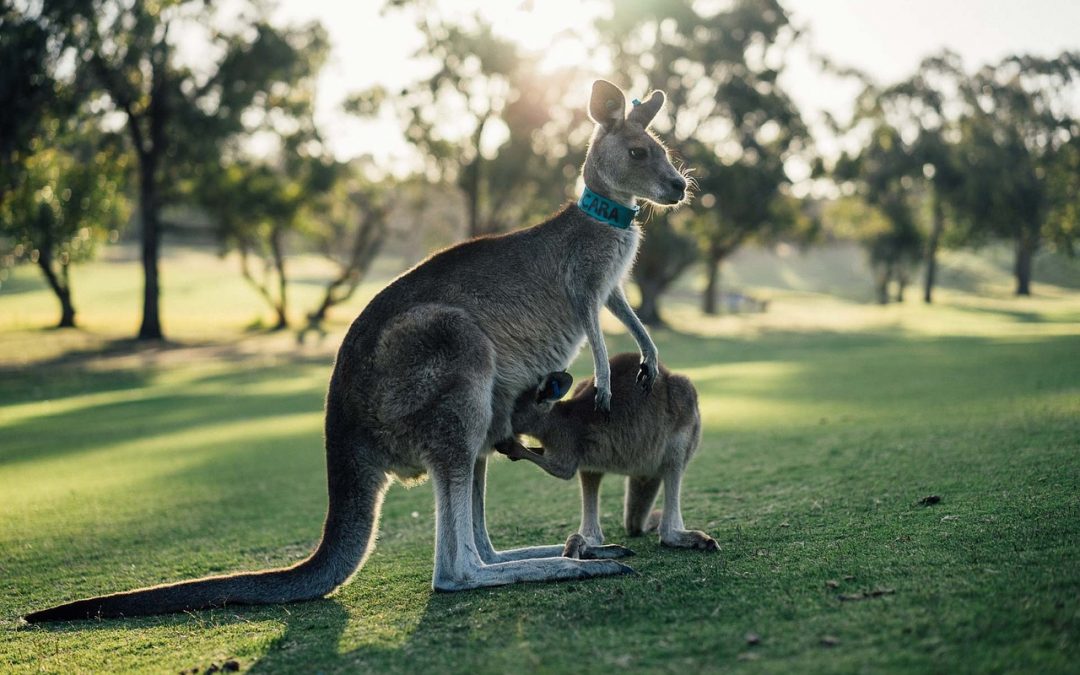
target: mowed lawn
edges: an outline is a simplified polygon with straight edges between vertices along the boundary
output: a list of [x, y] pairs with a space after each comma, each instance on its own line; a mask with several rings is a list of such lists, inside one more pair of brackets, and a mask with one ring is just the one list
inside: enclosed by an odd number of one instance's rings
[[[126, 355], [131, 345], [106, 343], [117, 321], [94, 318], [94, 280], [83, 290], [91, 332], [64, 335], [32, 329], [27, 288], [0, 301], [22, 318], [0, 335], [0, 670], [2, 672], [201, 671], [231, 660], [255, 672], [595, 672], [613, 669], [664, 672], [999, 671], [1074, 672], [1080, 659], [1080, 293], [1044, 286], [1034, 301], [945, 291], [940, 305], [878, 307], [805, 292], [776, 292], [769, 314], [704, 320], [681, 298], [670, 309], [674, 329], [655, 332], [663, 361], [698, 385], [705, 425], [703, 442], [683, 484], [686, 525], [711, 532], [723, 549], [715, 555], [663, 549], [653, 537], [630, 539], [621, 532], [621, 478], [610, 477], [603, 492], [602, 519], [609, 541], [633, 547], [638, 576], [437, 594], [430, 590], [434, 521], [430, 486], [389, 490], [376, 550], [360, 573], [333, 597], [313, 602], [127, 620], [24, 626], [16, 618], [27, 611], [78, 597], [205, 575], [288, 564], [306, 555], [318, 539], [325, 503], [320, 411], [340, 325], [322, 346], [294, 347], [290, 335], [238, 337], [255, 311], [229, 313], [226, 335], [195, 346], [199, 302], [241, 308], [243, 290], [212, 278], [175, 297], [173, 326], [189, 343]], [[489, 480], [489, 525], [497, 547], [560, 542], [577, 525], [578, 488], [523, 464], [494, 459]], [[49, 355], [63, 348], [98, 349], [106, 345], [108, 357]], [[633, 347], [617, 329], [608, 338], [612, 353]], [[589, 373], [588, 360], [578, 360], [574, 375]]]

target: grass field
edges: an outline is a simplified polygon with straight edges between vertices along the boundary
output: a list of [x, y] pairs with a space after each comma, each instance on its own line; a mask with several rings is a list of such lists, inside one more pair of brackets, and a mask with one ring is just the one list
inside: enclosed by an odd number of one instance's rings
[[[1005, 276], [944, 290], [934, 308], [914, 302], [882, 308], [816, 291], [844, 279], [810, 283], [798, 276], [819, 262], [793, 267], [784, 284], [755, 280], [753, 264], [731, 275], [774, 299], [769, 314], [701, 319], [687, 300], [694, 280], [676, 294], [669, 312], [674, 328], [654, 334], [667, 366], [692, 377], [700, 392], [706, 433], [683, 486], [686, 524], [709, 531], [723, 546], [717, 556], [662, 549], [654, 539], [629, 539], [619, 531], [622, 484], [610, 477], [602, 498], [602, 520], [610, 541], [635, 548], [638, 576], [435, 595], [430, 588], [433, 506], [430, 488], [391, 488], [376, 551], [361, 572], [335, 596], [316, 602], [149, 618], [26, 627], [16, 617], [28, 610], [81, 596], [209, 574], [287, 564], [305, 555], [317, 539], [325, 506], [320, 407], [341, 326], [322, 344], [297, 347], [290, 336], [244, 333], [258, 303], [224, 262], [189, 252], [166, 262], [166, 327], [180, 342], [158, 349], [139, 349], [115, 339], [132, 331], [137, 275], [121, 263], [90, 265], [78, 275], [84, 332], [42, 331], [55, 310], [29, 268], [18, 272], [0, 295], [0, 672], [200, 671], [232, 659], [254, 672], [550, 672], [619, 670], [793, 672], [1074, 672], [1080, 659], [1080, 293], [1055, 285], [1036, 285], [1037, 299], [1010, 299]], [[577, 488], [530, 467], [496, 459], [489, 478], [489, 524], [497, 547], [560, 542], [577, 524]], [[614, 330], [608, 340], [613, 352], [632, 348], [627, 336]], [[385, 281], [369, 283], [343, 319]], [[314, 286], [299, 283], [299, 303], [313, 296]]]

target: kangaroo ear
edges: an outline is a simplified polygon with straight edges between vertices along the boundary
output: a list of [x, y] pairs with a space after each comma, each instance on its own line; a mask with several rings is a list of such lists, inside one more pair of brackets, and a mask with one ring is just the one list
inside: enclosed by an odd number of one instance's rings
[[593, 83], [589, 109], [589, 114], [593, 121], [602, 126], [609, 129], [623, 122], [625, 118], [625, 98], [623, 93], [616, 85], [604, 80], [597, 80]]
[[651, 122], [662, 107], [665, 101], [665, 95], [663, 91], [657, 90], [651, 94], [648, 100], [642, 103], [636, 103], [628, 115], [627, 119], [638, 123], [647, 128]]
[[564, 371], [552, 372], [544, 378], [539, 387], [537, 393], [537, 402], [540, 403], [554, 401], [561, 399], [565, 394], [569, 392], [573, 382], [572, 376], [568, 373]]

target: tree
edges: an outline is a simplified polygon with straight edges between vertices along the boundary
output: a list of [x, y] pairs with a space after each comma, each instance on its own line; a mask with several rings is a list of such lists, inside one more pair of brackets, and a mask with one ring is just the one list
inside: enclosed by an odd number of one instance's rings
[[[404, 121], [404, 136], [420, 153], [429, 179], [455, 183], [464, 195], [469, 237], [521, 227], [553, 210], [553, 199], [568, 195], [583, 157], [589, 125], [579, 100], [566, 105], [567, 94], [586, 91], [582, 75], [571, 68], [542, 72], [536, 66], [538, 55], [525, 53], [516, 43], [497, 34], [480, 15], [465, 19], [443, 17], [430, 2], [417, 0], [387, 2], [388, 6], [413, 10], [425, 44], [416, 52], [417, 59], [432, 59], [436, 65], [434, 72], [393, 93], [379, 87], [357, 94], [350, 101], [351, 110], [362, 115], [373, 115], [389, 104]], [[576, 134], [583, 143], [568, 142], [569, 135]]]
[[98, 241], [126, 219], [126, 202], [121, 190], [127, 173], [124, 156], [114, 137], [104, 133], [86, 118], [87, 91], [78, 81], [63, 81], [57, 77], [58, 61], [52, 50], [49, 31], [40, 22], [6, 4], [0, 10], [0, 100], [5, 101], [0, 111], [0, 246], [5, 266], [27, 259], [38, 266], [61, 306], [59, 327], [74, 327], [76, 314], [72, 296], [70, 266], [91, 256]]
[[692, 207], [690, 224], [701, 240], [708, 280], [703, 297], [703, 311], [717, 313], [721, 263], [749, 239], [767, 240], [789, 231], [797, 223], [784, 220], [791, 210], [777, 207], [790, 183], [785, 167], [786, 161], [805, 148], [809, 135], [796, 107], [778, 83], [787, 48], [799, 37], [783, 7], [774, 0], [741, 0], [717, 10], [716, 5], [682, 1], [671, 3], [613, 3], [613, 16], [600, 22], [600, 33], [615, 55], [615, 71], [626, 74], [636, 86], [661, 88], [668, 94], [670, 130], [673, 146], [692, 168], [700, 198]]
[[1040, 246], [1049, 242], [1068, 249], [1075, 235], [1075, 227], [1053, 214], [1067, 212], [1070, 195], [1062, 193], [1049, 178], [1060, 165], [1068, 165], [1080, 128], [1075, 109], [1076, 81], [1080, 73], [1080, 53], [1066, 52], [1052, 58], [1014, 55], [977, 72], [965, 94], [971, 110], [960, 122], [959, 154], [966, 176], [957, 196], [958, 210], [970, 230], [1012, 239], [1015, 249], [1016, 295], [1030, 296], [1033, 258]]
[[342, 174], [336, 185], [316, 207], [311, 235], [316, 249], [336, 266], [336, 272], [326, 284], [319, 304], [307, 314], [307, 324], [297, 337], [301, 343], [308, 332], [313, 331], [324, 334], [323, 325], [331, 308], [349, 300], [363, 281], [386, 239], [390, 210], [396, 200], [391, 199], [391, 190], [366, 180], [356, 170]]
[[[879, 116], [873, 120], [865, 147], [855, 156], [841, 155], [834, 169], [834, 178], [855, 186], [855, 190], [866, 203], [878, 211], [882, 218], [857, 219], [869, 226], [856, 230], [856, 238], [866, 247], [875, 278], [876, 298], [881, 305], [889, 302], [889, 285], [895, 281], [898, 287], [896, 299], [902, 301], [912, 265], [917, 261], [921, 250], [922, 240], [915, 216], [920, 195], [914, 175], [921, 170], [921, 162], [910, 144], [905, 142], [900, 131]], [[876, 97], [877, 93], [871, 89], [864, 92], [864, 96]]]
[[666, 325], [660, 313], [660, 297], [698, 257], [697, 239], [687, 231], [686, 219], [663, 217], [652, 219], [646, 226], [646, 233], [642, 240], [632, 275], [640, 290], [641, 298], [636, 312], [644, 324], [657, 327]]
[[915, 73], [909, 78], [891, 86], [873, 96], [864, 96], [859, 100], [871, 102], [871, 107], [855, 118], [881, 116], [904, 133], [915, 136], [911, 142], [912, 164], [922, 166], [910, 173], [913, 179], [924, 179], [929, 189], [931, 224], [925, 243], [923, 301], [931, 304], [937, 269], [937, 255], [945, 230], [947, 210], [953, 210], [965, 171], [958, 164], [956, 141], [959, 118], [965, 111], [962, 95], [968, 85], [959, 55], [947, 50], [937, 55], [924, 59]]
[[74, 327], [76, 314], [72, 293], [70, 269], [73, 264], [91, 257], [97, 244], [127, 220], [127, 203], [122, 190], [127, 172], [126, 157], [115, 141], [85, 122], [79, 127], [70, 120], [48, 119], [18, 162], [19, 174], [8, 182], [8, 189], [0, 201], [0, 233], [9, 261], [29, 260], [37, 265], [60, 304], [61, 314], [58, 327]]
[[[138, 198], [142, 265], [145, 278], [139, 339], [156, 340], [164, 338], [160, 318], [160, 287], [158, 266], [163, 226], [161, 209], [184, 198], [184, 192], [199, 169], [218, 161], [225, 142], [250, 129], [250, 117], [263, 119], [289, 104], [289, 87], [309, 64], [301, 55], [325, 42], [325, 34], [316, 24], [297, 29], [276, 29], [262, 16], [253, 18], [247, 9], [238, 13], [227, 29], [213, 27], [216, 22], [208, 4], [197, 0], [154, 3], [111, 0], [57, 0], [43, 3], [40, 14], [34, 16], [64, 50], [53, 58], [71, 57], [76, 65], [75, 79], [95, 84], [103, 97], [99, 110], [121, 116], [138, 170]], [[206, 44], [202, 54], [222, 54], [205, 68], [180, 63], [172, 34], [198, 35]]]
[[[272, 330], [283, 330], [289, 327], [287, 252], [289, 238], [306, 235], [313, 226], [312, 204], [332, 188], [342, 169], [339, 164], [321, 155], [313, 156], [294, 148], [295, 139], [289, 139], [277, 163], [266, 160], [238, 160], [216, 170], [204, 173], [195, 192], [196, 198], [211, 216], [224, 250], [239, 251], [242, 276], [272, 308], [276, 316]], [[261, 261], [262, 273], [257, 275], [252, 269], [252, 257]]]

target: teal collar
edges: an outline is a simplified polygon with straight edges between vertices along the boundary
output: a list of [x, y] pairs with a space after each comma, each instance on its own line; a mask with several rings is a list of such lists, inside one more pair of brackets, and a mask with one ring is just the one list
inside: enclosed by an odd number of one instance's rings
[[579, 208], [592, 218], [609, 224], [620, 229], [626, 229], [630, 227], [639, 210], [638, 206], [628, 207], [595, 193], [586, 186], [577, 204]]

